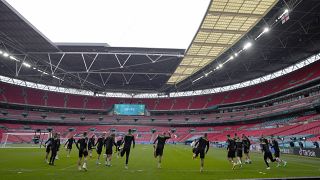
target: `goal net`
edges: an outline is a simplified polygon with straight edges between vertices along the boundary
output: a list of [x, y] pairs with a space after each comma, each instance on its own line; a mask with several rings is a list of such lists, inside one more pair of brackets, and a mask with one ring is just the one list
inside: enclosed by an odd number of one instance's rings
[[41, 146], [43, 147], [45, 146], [42, 146], [49, 137], [51, 134], [52, 133], [45, 132], [41, 133], [27, 132], [5, 132], [7, 133], [3, 133], [2, 136], [0, 146], [2, 148], [41, 148]]

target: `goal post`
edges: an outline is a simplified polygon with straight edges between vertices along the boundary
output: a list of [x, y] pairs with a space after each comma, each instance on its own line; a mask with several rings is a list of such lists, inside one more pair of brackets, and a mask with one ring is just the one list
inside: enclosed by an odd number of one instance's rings
[[52, 133], [44, 132], [39, 133], [31, 132], [7, 132], [2, 134], [0, 145], [1, 148], [41, 148], [42, 144], [50, 137], [48, 136]]

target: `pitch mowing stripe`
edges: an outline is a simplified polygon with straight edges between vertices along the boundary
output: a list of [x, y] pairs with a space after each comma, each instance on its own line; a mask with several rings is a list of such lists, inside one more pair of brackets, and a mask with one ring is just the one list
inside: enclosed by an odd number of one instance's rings
[[277, 179], [281, 180], [282, 179], [320, 179], [320, 176], [315, 176], [313, 177], [293, 177], [277, 178], [253, 178], [249, 179], [251, 178], [247, 179], [223, 179], [226, 180], [270, 180], [270, 179], [272, 180]]

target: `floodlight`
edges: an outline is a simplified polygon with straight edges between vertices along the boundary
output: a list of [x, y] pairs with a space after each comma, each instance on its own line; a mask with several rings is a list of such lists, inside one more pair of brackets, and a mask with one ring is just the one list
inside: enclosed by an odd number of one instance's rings
[[10, 55], [8, 53], [4, 52], [3, 55], [4, 57], [8, 57]]
[[18, 61], [14, 56], [10, 56], [9, 58], [13, 60]]
[[25, 67], [30, 68], [31, 66], [31, 65], [25, 62], [22, 63]]
[[249, 49], [252, 45], [252, 43], [251, 42], [247, 42], [244, 46], [243, 48], [244, 50]]

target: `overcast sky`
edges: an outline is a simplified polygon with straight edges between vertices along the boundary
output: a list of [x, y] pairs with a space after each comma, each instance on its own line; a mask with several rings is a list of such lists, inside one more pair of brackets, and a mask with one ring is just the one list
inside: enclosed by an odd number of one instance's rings
[[210, 0], [6, 0], [12, 6], [42, 33], [53, 42], [68, 42], [91, 43], [107, 43], [112, 46], [117, 47], [143, 47], [166, 48], [179, 48], [186, 49], [191, 42], [203, 18], [209, 4]]

